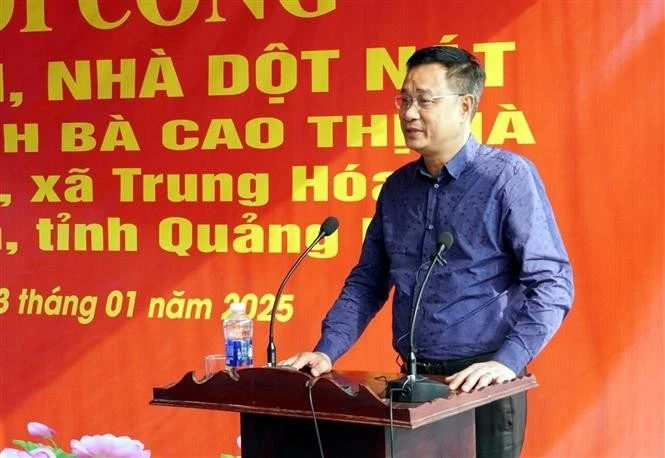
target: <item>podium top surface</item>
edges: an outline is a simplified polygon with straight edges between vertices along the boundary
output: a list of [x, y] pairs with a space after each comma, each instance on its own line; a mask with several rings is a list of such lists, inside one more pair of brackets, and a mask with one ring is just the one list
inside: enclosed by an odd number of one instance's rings
[[[310, 392], [317, 419], [380, 425], [390, 425], [390, 403], [386, 391], [386, 381], [400, 379], [404, 374], [357, 371], [335, 371], [315, 378], [303, 372], [282, 368], [265, 368], [246, 368], [231, 372], [223, 371], [204, 379], [196, 379], [194, 372], [187, 373], [176, 383], [163, 387], [153, 387], [152, 405], [198, 408], [273, 415], [311, 418]], [[504, 383], [487, 387], [470, 393], [451, 391], [447, 397], [424, 403], [392, 403], [393, 426], [415, 428], [538, 386], [534, 376], [529, 374]], [[442, 381], [443, 377], [427, 376], [431, 379]]]

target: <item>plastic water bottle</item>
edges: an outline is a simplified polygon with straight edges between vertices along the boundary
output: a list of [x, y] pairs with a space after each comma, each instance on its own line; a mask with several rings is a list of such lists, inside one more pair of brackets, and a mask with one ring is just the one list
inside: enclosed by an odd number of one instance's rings
[[253, 367], [253, 362], [252, 336], [253, 334], [253, 323], [250, 317], [245, 314], [245, 303], [235, 302], [230, 305], [231, 313], [223, 322], [226, 352], [226, 364], [228, 368]]

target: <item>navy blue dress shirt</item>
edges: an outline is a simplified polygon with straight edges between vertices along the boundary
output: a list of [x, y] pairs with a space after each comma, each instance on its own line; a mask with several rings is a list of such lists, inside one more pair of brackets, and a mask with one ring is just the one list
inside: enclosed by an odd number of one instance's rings
[[352, 269], [338, 298], [323, 321], [321, 338], [314, 349], [327, 354], [334, 362], [351, 347], [386, 301], [394, 287], [392, 328], [394, 349], [405, 358], [409, 355], [410, 319], [414, 298], [429, 266], [440, 233], [448, 231], [454, 236], [454, 245], [443, 255], [448, 264], [435, 266], [424, 291], [415, 327], [414, 349], [418, 358], [432, 360], [452, 360], [493, 352], [494, 359], [518, 373], [550, 340], [571, 308], [573, 287], [571, 267], [542, 182], [533, 164], [522, 156], [478, 143], [472, 135], [465, 145], [445, 166], [437, 178], [429, 175], [421, 158], [398, 169], [385, 181], [377, 202], [375, 214], [368, 228], [358, 264]]

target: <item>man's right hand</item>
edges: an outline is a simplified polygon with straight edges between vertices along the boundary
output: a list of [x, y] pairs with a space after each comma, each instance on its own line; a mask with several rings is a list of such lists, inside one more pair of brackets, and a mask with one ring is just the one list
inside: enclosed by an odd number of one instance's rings
[[291, 366], [297, 369], [301, 369], [306, 366], [308, 367], [312, 376], [316, 377], [320, 375], [331, 371], [332, 367], [332, 363], [329, 357], [325, 353], [319, 352], [302, 352], [278, 363], [278, 365], [284, 365]]

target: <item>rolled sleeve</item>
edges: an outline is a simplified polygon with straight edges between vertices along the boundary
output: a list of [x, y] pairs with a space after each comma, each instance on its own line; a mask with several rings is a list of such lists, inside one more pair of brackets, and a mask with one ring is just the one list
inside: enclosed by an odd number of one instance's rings
[[510, 368], [517, 373], [532, 359], [536, 356], [551, 339], [572, 307], [573, 293], [573, 280], [571, 266], [541, 179], [533, 165], [524, 159], [524, 166], [518, 169], [514, 179], [506, 188], [507, 209], [505, 219], [506, 234], [514, 253], [520, 264], [519, 279], [523, 286], [525, 298], [515, 316], [515, 321], [503, 344], [495, 354], [495, 359]]

